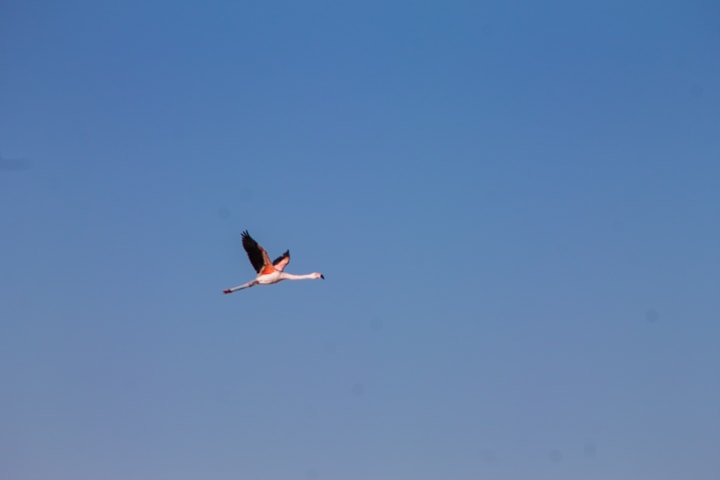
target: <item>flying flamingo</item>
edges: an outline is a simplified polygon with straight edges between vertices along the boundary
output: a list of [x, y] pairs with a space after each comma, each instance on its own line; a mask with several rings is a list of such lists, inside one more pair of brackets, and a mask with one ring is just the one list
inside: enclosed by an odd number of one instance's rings
[[257, 273], [256, 279], [241, 285], [224, 290], [224, 294], [229, 294], [239, 290], [259, 285], [270, 285], [285, 280], [325, 279], [324, 275], [316, 272], [303, 275], [296, 275], [284, 272], [284, 269], [290, 261], [290, 254], [288, 250], [271, 262], [265, 249], [254, 240], [246, 230], [242, 234], [243, 246], [253, 267]]

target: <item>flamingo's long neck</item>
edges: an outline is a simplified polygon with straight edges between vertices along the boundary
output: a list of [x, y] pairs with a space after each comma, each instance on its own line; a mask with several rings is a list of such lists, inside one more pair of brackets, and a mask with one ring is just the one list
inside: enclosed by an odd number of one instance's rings
[[301, 275], [296, 275], [284, 272], [280, 272], [280, 278], [283, 280], [296, 280], [315, 279], [319, 277], [317, 275], [313, 273]]

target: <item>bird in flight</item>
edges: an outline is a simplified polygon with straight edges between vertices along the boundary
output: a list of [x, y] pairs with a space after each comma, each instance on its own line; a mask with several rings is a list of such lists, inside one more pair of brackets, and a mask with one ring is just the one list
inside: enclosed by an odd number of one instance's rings
[[325, 279], [324, 275], [316, 272], [302, 275], [296, 275], [284, 272], [284, 269], [290, 261], [290, 254], [288, 249], [282, 255], [271, 262], [265, 249], [254, 240], [246, 230], [242, 234], [242, 240], [243, 246], [253, 267], [257, 273], [256, 279], [241, 285], [224, 290], [225, 295], [233, 292], [258, 285], [271, 285], [286, 280]]

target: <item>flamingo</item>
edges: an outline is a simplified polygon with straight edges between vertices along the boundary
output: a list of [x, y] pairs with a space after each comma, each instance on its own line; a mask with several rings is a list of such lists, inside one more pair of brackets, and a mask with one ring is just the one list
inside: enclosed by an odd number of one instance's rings
[[325, 279], [324, 274], [315, 272], [302, 275], [296, 275], [284, 272], [284, 269], [290, 261], [290, 254], [288, 249], [282, 255], [271, 262], [265, 249], [256, 242], [250, 235], [247, 230], [242, 232], [242, 240], [243, 246], [253, 267], [257, 273], [255, 280], [224, 290], [224, 294], [229, 294], [239, 290], [252, 287], [256, 285], [270, 285], [285, 280]]

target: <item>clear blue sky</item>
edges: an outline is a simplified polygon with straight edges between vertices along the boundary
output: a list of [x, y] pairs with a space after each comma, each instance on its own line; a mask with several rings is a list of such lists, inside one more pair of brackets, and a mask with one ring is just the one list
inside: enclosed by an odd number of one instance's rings
[[[668, 2], [465, 2], [334, 1], [315, 2], [7, 1], [0, 3], [0, 156], [0, 356], [0, 477], [10, 480], [182, 479], [323, 480], [548, 479], [715, 480], [720, 474], [720, 54], [720, 8], [714, 1]], [[223, 296], [222, 290], [254, 277], [239, 240], [246, 227], [274, 255], [291, 249], [290, 273], [324, 272], [328, 280], [284, 283]]]

